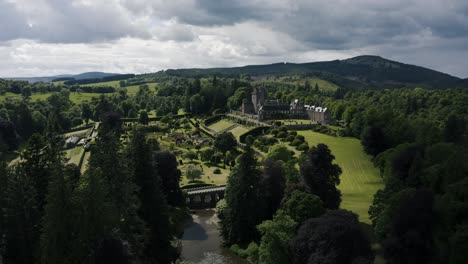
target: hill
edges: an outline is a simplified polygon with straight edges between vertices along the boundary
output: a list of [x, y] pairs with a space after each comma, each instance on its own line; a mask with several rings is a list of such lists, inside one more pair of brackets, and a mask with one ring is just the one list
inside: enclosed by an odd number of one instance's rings
[[167, 75], [183, 77], [207, 77], [215, 75], [222, 77], [239, 77], [247, 75], [251, 77], [274, 75], [275, 76], [300, 75], [305, 76], [312, 76], [329, 81], [341, 86], [352, 87], [374, 87], [383, 88], [387, 87], [418, 86], [429, 88], [441, 88], [457, 86], [467, 87], [466, 81], [459, 78], [441, 72], [418, 66], [393, 61], [377, 56], [364, 55], [344, 60], [304, 63], [279, 63], [264, 65], [252, 65], [240, 67], [226, 68], [192, 69], [171, 69], [154, 74], [157, 75]]
[[111, 76], [120, 75], [120, 74], [113, 73], [97, 72], [87, 72], [78, 74], [74, 75], [70, 74], [57, 75], [53, 76], [35, 77], [20, 77], [2, 78], [6, 80], [11, 80], [28, 81], [29, 83], [44, 82], [51, 82], [57, 79], [73, 79], [77, 80], [90, 79], [98, 79]]

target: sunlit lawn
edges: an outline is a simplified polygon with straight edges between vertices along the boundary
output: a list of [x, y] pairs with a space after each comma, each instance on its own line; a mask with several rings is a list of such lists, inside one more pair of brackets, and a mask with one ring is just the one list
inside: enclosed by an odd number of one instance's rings
[[341, 182], [338, 187], [342, 193], [342, 199], [341, 208], [353, 211], [359, 215], [360, 221], [366, 223], [370, 223], [368, 214], [368, 210], [373, 200], [373, 196], [378, 189], [383, 188], [383, 183], [378, 171], [373, 165], [370, 157], [364, 152], [363, 148], [358, 139], [345, 137], [334, 137], [310, 131], [298, 131], [298, 134], [304, 135], [310, 147], [322, 143], [328, 145], [336, 159], [336, 163], [342, 168], [343, 172], [341, 176]]
[[218, 132], [222, 131], [234, 125], [235, 125], [235, 123], [224, 119], [221, 120], [208, 126], [210, 128]]

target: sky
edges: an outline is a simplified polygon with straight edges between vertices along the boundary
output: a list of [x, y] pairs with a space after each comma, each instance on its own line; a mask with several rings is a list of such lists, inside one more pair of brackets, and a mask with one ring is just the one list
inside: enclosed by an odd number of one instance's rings
[[0, 77], [27, 77], [99, 71], [118, 73], [148, 73], [165, 69], [188, 68], [227, 67], [282, 62], [307, 62], [342, 59], [360, 55], [378, 55], [389, 59], [431, 68], [462, 78], [468, 78], [468, 1], [464, 0], [0, 0]]

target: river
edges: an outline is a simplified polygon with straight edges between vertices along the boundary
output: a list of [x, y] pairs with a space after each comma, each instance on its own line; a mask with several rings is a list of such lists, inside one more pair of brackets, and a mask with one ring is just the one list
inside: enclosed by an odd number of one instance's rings
[[245, 264], [246, 262], [228, 250], [222, 247], [222, 239], [219, 232], [218, 225], [219, 220], [217, 217], [214, 209], [206, 209], [202, 210], [194, 210], [192, 216], [192, 221], [186, 225], [183, 236], [180, 240], [182, 246], [181, 259], [200, 264], [214, 263], [218, 264]]

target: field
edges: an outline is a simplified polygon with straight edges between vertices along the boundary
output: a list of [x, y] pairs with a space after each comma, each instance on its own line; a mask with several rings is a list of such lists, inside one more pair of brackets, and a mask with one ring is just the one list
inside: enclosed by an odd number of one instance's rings
[[224, 120], [224, 119], [207, 126], [217, 132], [223, 131], [224, 130], [234, 125], [236, 123], [230, 122], [232, 121]]
[[[74, 92], [70, 92], [70, 99], [73, 103], [78, 104], [82, 103], [84, 101], [91, 101], [95, 97], [99, 97], [102, 93], [94, 93]], [[3, 95], [0, 95], [0, 102], [13, 99], [16, 100], [22, 100], [24, 97], [20, 94], [16, 94], [8, 92]], [[121, 90], [120, 86], [119, 81], [111, 81], [109, 82], [96, 83], [81, 85], [82, 86], [111, 86]], [[35, 93], [30, 96], [31, 101], [36, 102], [34, 101], [41, 100], [45, 100], [53, 93]], [[131, 86], [125, 87], [127, 91], [128, 95], [133, 95], [137, 93], [140, 85]], [[155, 92], [156, 90], [157, 83], [146, 83], [149, 87], [150, 91]], [[111, 94], [103, 94], [107, 96]]]
[[341, 208], [353, 211], [359, 215], [360, 221], [369, 224], [370, 222], [368, 214], [368, 210], [373, 200], [373, 196], [378, 189], [383, 188], [383, 183], [378, 171], [373, 165], [368, 155], [364, 151], [358, 139], [348, 138], [334, 137], [310, 131], [298, 131], [298, 134], [303, 135], [311, 147], [320, 143], [328, 145], [336, 159], [336, 163], [342, 168], [343, 172], [341, 176], [341, 184], [338, 186], [342, 193], [342, 199]]

